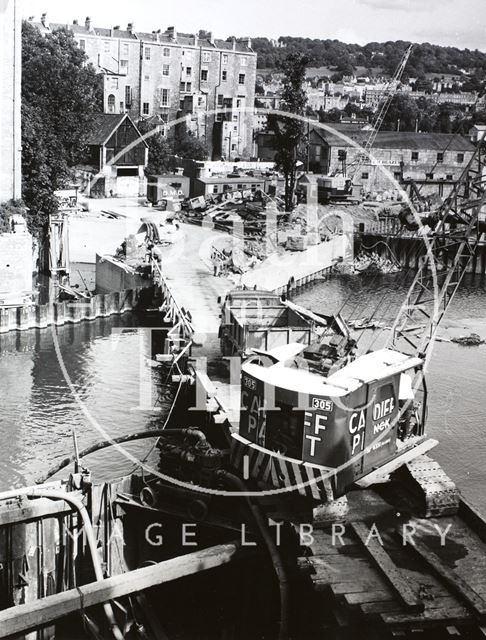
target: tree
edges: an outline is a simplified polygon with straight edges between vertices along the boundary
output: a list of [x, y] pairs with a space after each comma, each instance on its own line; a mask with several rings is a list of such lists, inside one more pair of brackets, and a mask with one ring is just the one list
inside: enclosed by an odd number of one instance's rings
[[43, 37], [39, 30], [28, 22], [24, 22], [22, 28], [22, 167], [23, 179], [22, 192], [24, 201], [29, 210], [27, 220], [30, 231], [44, 243], [47, 234], [48, 216], [56, 211], [58, 206], [54, 192], [70, 183], [73, 177], [73, 167], [83, 161], [95, 113], [102, 111], [101, 88], [100, 78], [92, 65], [87, 64], [87, 56], [76, 44], [72, 35], [65, 30], [59, 30]]
[[142, 134], [153, 133], [145, 139], [149, 147], [148, 162], [145, 172], [146, 175], [158, 175], [174, 171], [176, 164], [173, 152], [173, 146], [163, 132], [163, 127], [162, 123], [157, 123], [151, 120], [141, 120], [138, 124], [138, 128]]
[[187, 158], [197, 160], [207, 160], [209, 156], [209, 150], [205, 141], [199, 138], [198, 138], [188, 131], [184, 123], [180, 123], [176, 128], [174, 135], [174, 141], [173, 146], [175, 155], [183, 158]]
[[308, 60], [306, 56], [299, 53], [290, 53], [280, 67], [283, 73], [281, 101], [280, 106], [281, 111], [289, 112], [293, 116], [272, 115], [269, 119], [269, 126], [274, 131], [277, 151], [275, 160], [277, 167], [284, 173], [285, 185], [285, 211], [292, 211], [298, 161], [303, 155], [303, 147], [305, 128], [305, 122], [301, 119], [305, 116], [307, 97], [304, 87], [305, 73]]

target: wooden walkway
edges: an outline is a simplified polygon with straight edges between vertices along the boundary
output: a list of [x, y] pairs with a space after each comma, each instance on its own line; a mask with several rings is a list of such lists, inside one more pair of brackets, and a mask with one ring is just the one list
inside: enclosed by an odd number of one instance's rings
[[[311, 583], [318, 605], [317, 609], [327, 613], [327, 619], [314, 619], [324, 639], [328, 630], [338, 628], [337, 638], [358, 637], [359, 630], [366, 629], [372, 638], [411, 638], [484, 637], [486, 606], [486, 547], [483, 522], [479, 531], [467, 521], [471, 519], [470, 507], [462, 502], [458, 515], [424, 519], [412, 515], [403, 504], [400, 508], [372, 489], [348, 493], [349, 511], [346, 521], [332, 524], [315, 524], [310, 555], [299, 560], [299, 566], [303, 576]], [[426, 634], [433, 629], [432, 636]]]

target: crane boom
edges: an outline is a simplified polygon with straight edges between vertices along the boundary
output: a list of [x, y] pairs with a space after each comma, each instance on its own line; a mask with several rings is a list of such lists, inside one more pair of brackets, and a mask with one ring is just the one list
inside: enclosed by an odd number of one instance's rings
[[[486, 143], [484, 138], [478, 145], [458, 182], [436, 214], [436, 225], [428, 236], [428, 251], [421, 259], [419, 268], [411, 285], [405, 300], [394, 322], [389, 340], [389, 347], [395, 350], [425, 358], [434, 339], [438, 326], [474, 256], [482, 234], [480, 230], [480, 214], [486, 211]], [[421, 324], [416, 324], [420, 318]]]
[[379, 130], [380, 130], [393, 98], [395, 95], [401, 78], [413, 48], [412, 43], [405, 52], [393, 76], [385, 87], [384, 94], [384, 99], [379, 108], [373, 121], [371, 131], [362, 148], [362, 152], [358, 155], [357, 162], [353, 167], [352, 163], [349, 168], [353, 169], [352, 173], [349, 177], [353, 177], [362, 165], [369, 157], [369, 153], [373, 145]]

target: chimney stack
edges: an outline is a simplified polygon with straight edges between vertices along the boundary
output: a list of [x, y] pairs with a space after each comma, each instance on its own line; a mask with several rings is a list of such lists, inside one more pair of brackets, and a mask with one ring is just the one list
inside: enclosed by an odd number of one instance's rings
[[73, 25], [78, 25], [78, 20], [76, 19], [73, 20]]
[[46, 28], [48, 27], [47, 18], [47, 14], [45, 13], [44, 12], [41, 16], [41, 22], [42, 26], [46, 27]]
[[177, 31], [176, 31], [174, 26], [172, 26], [167, 28], [166, 32], [170, 40], [176, 42], [177, 40]]
[[86, 30], [90, 31], [91, 29], [91, 19], [88, 15], [85, 20], [85, 26]]
[[128, 23], [127, 27], [127, 31], [131, 34], [133, 33], [134, 28], [134, 24], [132, 23]]

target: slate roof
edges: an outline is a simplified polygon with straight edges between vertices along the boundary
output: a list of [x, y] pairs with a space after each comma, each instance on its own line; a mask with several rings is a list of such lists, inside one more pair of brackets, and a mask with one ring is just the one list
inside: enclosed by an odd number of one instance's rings
[[[136, 126], [128, 115], [129, 114], [112, 114], [100, 113], [95, 116], [93, 128], [92, 132], [88, 141], [88, 145], [97, 146], [101, 146], [105, 144], [114, 132], [122, 123], [127, 118], [141, 138], [142, 135]], [[145, 140], [143, 140], [143, 145], [148, 146]]]
[[[176, 45], [195, 46], [195, 35], [177, 32], [177, 40], [175, 41], [165, 32], [156, 33], [138, 32], [135, 28], [132, 32], [126, 31], [128, 30], [93, 27], [89, 31], [84, 24], [50, 23], [45, 28], [40, 21], [31, 23], [43, 31], [52, 31], [63, 28], [68, 30], [78, 35], [96, 35], [102, 37], [110, 37], [124, 39], [129, 39], [147, 42], [155, 42], [172, 44]], [[213, 43], [208, 39], [198, 37], [198, 46], [205, 48], [212, 49], [233, 50], [233, 44], [231, 40], [229, 41], [218, 39]], [[236, 52], [244, 52], [256, 55], [254, 51], [245, 43], [236, 41], [235, 46]]]
[[[377, 132], [376, 138], [373, 144], [373, 148], [388, 149], [431, 150], [444, 151], [473, 152], [475, 148], [468, 139], [458, 134], [432, 133], [425, 133], [385, 131]], [[331, 146], [338, 146], [342, 147], [351, 146], [349, 142], [326, 130], [315, 127], [313, 131]], [[337, 126], [336, 129], [359, 144], [363, 145], [369, 136], [369, 131], [357, 130], [344, 130]]]

